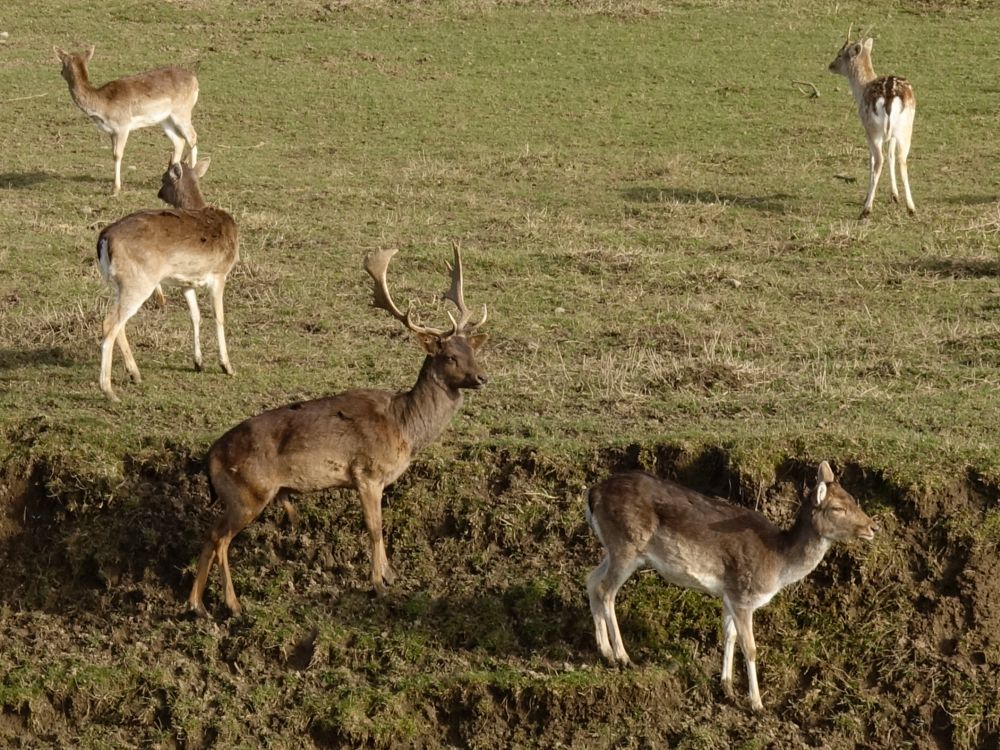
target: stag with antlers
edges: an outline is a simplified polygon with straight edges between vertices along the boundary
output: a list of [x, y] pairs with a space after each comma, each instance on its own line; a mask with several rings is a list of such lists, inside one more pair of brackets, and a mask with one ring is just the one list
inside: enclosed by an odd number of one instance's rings
[[474, 323], [464, 301], [461, 249], [455, 244], [450, 289], [443, 295], [459, 309], [457, 321], [449, 311], [450, 329], [431, 328], [415, 322], [412, 307], [403, 313], [391, 299], [386, 278], [388, 265], [396, 250], [388, 249], [372, 252], [365, 261], [365, 269], [374, 280], [374, 306], [387, 311], [415, 335], [427, 355], [413, 389], [399, 393], [370, 389], [351, 390], [329, 397], [287, 405], [255, 416], [228, 430], [209, 450], [206, 465], [210, 491], [224, 503], [224, 514], [207, 535], [189, 599], [189, 608], [200, 616], [208, 616], [202, 600], [212, 564], [220, 562], [227, 606], [234, 615], [241, 612], [229, 570], [228, 549], [234, 535], [254, 520], [271, 501], [279, 496], [290, 516], [293, 512], [287, 493], [349, 487], [358, 490], [370, 543], [372, 585], [382, 595], [397, 576], [387, 558], [382, 530], [382, 491], [406, 470], [414, 454], [438, 436], [463, 403], [462, 389], [478, 389], [488, 381], [475, 356], [488, 337], [473, 332], [486, 321], [486, 306], [479, 321]]

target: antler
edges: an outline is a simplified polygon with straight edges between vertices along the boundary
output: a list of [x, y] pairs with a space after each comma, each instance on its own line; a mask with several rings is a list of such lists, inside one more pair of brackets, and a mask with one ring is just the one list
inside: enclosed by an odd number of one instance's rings
[[847, 34], [847, 38], [845, 44], [849, 44], [850, 42], [851, 32], [853, 28], [853, 22], [849, 25], [849, 29]]
[[392, 257], [397, 253], [398, 249], [393, 248], [374, 251], [365, 258], [365, 269], [374, 281], [374, 306], [386, 310], [413, 332], [430, 334], [442, 337], [446, 335], [444, 330], [419, 325], [412, 320], [412, 308], [408, 307], [406, 313], [401, 312], [392, 300], [387, 285], [387, 268]]
[[488, 314], [486, 305], [483, 306], [483, 315], [481, 319], [470, 327], [468, 325], [471, 314], [464, 301], [463, 288], [463, 273], [461, 257], [460, 243], [453, 241], [454, 264], [445, 263], [452, 276], [451, 286], [448, 291], [443, 294], [444, 298], [453, 302], [459, 310], [459, 318], [457, 322], [449, 311], [448, 315], [453, 325], [453, 329], [450, 335], [462, 333], [471, 333], [485, 322]]

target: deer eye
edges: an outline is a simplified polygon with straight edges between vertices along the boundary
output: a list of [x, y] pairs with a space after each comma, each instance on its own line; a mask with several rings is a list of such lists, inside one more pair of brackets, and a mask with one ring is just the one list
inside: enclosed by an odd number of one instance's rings
[[836, 514], [840, 514], [841, 515], [846, 513], [846, 509], [842, 507], [837, 506], [832, 508], [831, 507], [831, 511]]
[[448, 355], [447, 357], [446, 355], [446, 362], [450, 364], [457, 364], [457, 359], [456, 357], [452, 355]]

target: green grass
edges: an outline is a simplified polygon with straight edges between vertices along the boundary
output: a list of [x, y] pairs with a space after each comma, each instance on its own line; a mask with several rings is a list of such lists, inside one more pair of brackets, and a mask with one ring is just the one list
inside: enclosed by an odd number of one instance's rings
[[[632, 653], [650, 664], [634, 675], [559, 667], [595, 661], [581, 578], [597, 556], [578, 504], [583, 487], [615, 466], [643, 464], [787, 518], [808, 467], [827, 457], [886, 529], [874, 546], [835, 552], [810, 583], [785, 594], [759, 616], [768, 736], [889, 746], [941, 731], [966, 748], [998, 736], [996, 709], [974, 695], [996, 694], [995, 681], [938, 653], [938, 640], [971, 626], [959, 654], [997, 665], [989, 601], [951, 619], [952, 588], [965, 594], [997, 548], [998, 415], [1000, 275], [994, 56], [1000, 11], [981, 3], [655, 2], [510, 3], [110, 2], [88, 5], [42, 0], [0, 17], [0, 199], [0, 497], [11, 506], [0, 527], [19, 554], [4, 577], [3, 638], [17, 640], [21, 621], [55, 635], [55, 653], [34, 642], [0, 657], [0, 704], [23, 719], [46, 742], [47, 709], [89, 745], [294, 746], [306, 734], [318, 745], [410, 744], [632, 746], [659, 740], [690, 747], [754, 746], [758, 740], [718, 691], [718, 605], [645, 578], [626, 587], [619, 607]], [[302, 530], [277, 529], [271, 512], [234, 543], [234, 579], [253, 617], [214, 628], [175, 620], [191, 560], [211, 513], [197, 466], [207, 446], [233, 423], [270, 406], [359, 386], [406, 388], [416, 378], [421, 354], [396, 323], [375, 308], [361, 259], [375, 247], [400, 247], [388, 278], [397, 300], [412, 299], [428, 321], [444, 320], [445, 263], [454, 239], [464, 244], [467, 301], [491, 309], [484, 363], [491, 379], [393, 491], [386, 519], [391, 555], [408, 580], [392, 603], [369, 602], [358, 502], [348, 494], [302, 498]], [[227, 285], [227, 331], [235, 378], [217, 371], [212, 326], [202, 326], [207, 372], [192, 371], [189, 321], [179, 292], [139, 312], [128, 330], [145, 383], [129, 385], [117, 355], [113, 377], [122, 403], [107, 404], [97, 387], [98, 341], [107, 294], [93, 263], [98, 228], [155, 200], [170, 143], [155, 129], [134, 132], [126, 149], [123, 194], [113, 199], [109, 142], [70, 101], [51, 46], [74, 48], [97, 44], [90, 74], [96, 83], [168, 62], [195, 68], [202, 86], [195, 117], [207, 199], [233, 213], [241, 232], [241, 261]], [[874, 28], [876, 72], [907, 75], [919, 101], [910, 167], [917, 217], [889, 204], [886, 174], [870, 221], [856, 221], [867, 181], [865, 142], [845, 80], [825, 72], [849, 24]], [[87, 717], [71, 714], [56, 686], [84, 648], [63, 634], [72, 615], [95, 637], [93, 670], [66, 688], [81, 701], [102, 680], [110, 697]], [[311, 666], [288, 672], [287, 656], [315, 629]], [[642, 708], [654, 693], [673, 719], [666, 728]], [[532, 712], [537, 704], [559, 713], [548, 733]], [[133, 617], [156, 630], [149, 658]], [[926, 615], [928, 633], [911, 640], [910, 623]], [[821, 96], [805, 97], [792, 80], [813, 81]], [[152, 657], [159, 670], [147, 679], [138, 665]], [[221, 610], [213, 578], [209, 606]], [[141, 734], [114, 734], [130, 722]], [[638, 726], [620, 737], [606, 728]]]

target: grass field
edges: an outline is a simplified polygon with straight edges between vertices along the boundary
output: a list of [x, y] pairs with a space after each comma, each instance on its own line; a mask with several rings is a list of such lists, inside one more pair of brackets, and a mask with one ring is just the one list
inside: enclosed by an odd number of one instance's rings
[[[522, 747], [981, 747], [999, 741], [1000, 586], [992, 581], [998, 545], [1000, 329], [1000, 190], [996, 66], [1000, 11], [985, 3], [656, 2], [432, 3], [184, 0], [87, 4], [42, 0], [0, 12], [0, 249], [0, 565], [0, 735], [10, 746], [161, 747], [517, 746]], [[226, 621], [216, 579], [207, 600], [218, 625], [182, 617], [192, 560], [214, 515], [199, 468], [206, 447], [231, 425], [268, 407], [360, 386], [402, 389], [414, 382], [422, 354], [398, 324], [372, 304], [362, 259], [372, 248], [400, 247], [388, 280], [398, 302], [412, 299], [429, 322], [444, 321], [445, 262], [455, 239], [464, 247], [467, 301], [491, 310], [483, 361], [491, 379], [389, 494], [386, 521], [390, 555], [405, 579], [385, 601], [368, 596], [365, 542], [356, 495], [331, 492], [300, 498], [301, 526], [287, 530], [270, 511], [233, 543], [234, 578], [248, 614]], [[818, 460], [828, 459], [884, 531], [871, 546], [836, 549], [808, 581], [784, 593], [756, 619], [765, 717], [725, 700], [720, 689], [718, 604], [640, 575], [619, 596], [623, 633], [640, 668], [622, 673], [599, 666], [582, 579], [600, 555], [581, 513], [583, 488], [618, 467], [640, 465], [789, 520]], [[76, 49], [97, 44], [89, 72], [96, 83], [167, 63], [194, 68], [202, 86], [195, 117], [207, 199], [233, 213], [241, 232], [241, 261], [227, 285], [227, 333], [235, 378], [217, 370], [212, 327], [203, 321], [206, 373], [192, 370], [186, 305], [175, 288], [163, 310], [150, 303], [129, 324], [143, 385], [130, 385], [117, 355], [114, 379], [121, 403], [106, 403], [98, 388], [98, 339], [108, 295], [93, 262], [98, 229], [131, 211], [151, 207], [171, 148], [159, 129], [133, 132], [125, 153], [124, 192], [113, 198], [110, 143], [71, 102], [51, 46]], [[908, 76], [919, 101], [909, 169], [918, 215], [889, 203], [885, 174], [871, 219], [857, 221], [867, 182], [867, 147], [845, 79], [826, 73], [850, 23], [875, 35], [875, 71]]]

